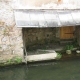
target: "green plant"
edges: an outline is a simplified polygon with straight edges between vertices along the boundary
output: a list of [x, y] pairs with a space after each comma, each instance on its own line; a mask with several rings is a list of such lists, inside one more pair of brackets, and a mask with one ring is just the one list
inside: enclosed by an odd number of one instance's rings
[[12, 64], [15, 63], [15, 64], [23, 62], [21, 61], [23, 60], [19, 57], [14, 57], [13, 59], [9, 59], [7, 62], [8, 64]]
[[5, 36], [6, 33], [7, 31], [5, 28], [3, 32]]
[[79, 47], [78, 43], [76, 38], [75, 38], [72, 44], [73, 44], [74, 47]]
[[67, 45], [66, 48], [66, 50], [72, 50], [73, 49], [73, 45]]
[[6, 27], [3, 31], [3, 35], [9, 35], [9, 31], [7, 27], [7, 30]]
[[62, 54], [61, 53], [57, 53], [57, 55], [56, 59], [59, 60], [62, 56]]
[[15, 60], [13, 60], [17, 63], [21, 63], [22, 61], [23, 60], [19, 57], [15, 57]]
[[2, 48], [0, 45], [0, 50]]
[[10, 59], [7, 61], [9, 65], [10, 63], [11, 65], [12, 60]]

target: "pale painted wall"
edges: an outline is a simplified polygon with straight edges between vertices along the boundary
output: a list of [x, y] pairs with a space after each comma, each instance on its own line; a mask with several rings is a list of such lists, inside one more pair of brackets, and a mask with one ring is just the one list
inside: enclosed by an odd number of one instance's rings
[[33, 9], [79, 9], [80, 7], [80, 0], [7, 0], [10, 1], [12, 3], [12, 7], [18, 9], [16, 8], [20, 8]]

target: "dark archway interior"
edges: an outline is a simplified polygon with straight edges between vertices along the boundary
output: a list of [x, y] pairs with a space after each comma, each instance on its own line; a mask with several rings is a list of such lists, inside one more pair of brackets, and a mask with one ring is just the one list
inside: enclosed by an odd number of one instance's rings
[[[24, 28], [22, 29], [23, 35], [23, 41], [25, 45], [26, 50], [28, 53], [27, 52], [28, 56], [30, 54], [37, 54], [36, 51], [39, 50], [56, 50], [61, 49], [59, 50], [64, 49], [62, 48], [69, 44], [73, 44], [73, 41], [74, 43], [76, 39], [75, 35], [72, 39], [70, 36], [68, 39], [60, 39], [61, 34], [60, 36], [61, 32], [59, 31], [62, 29], [58, 27], [52, 27], [54, 28], [50, 27], [49, 27], [47, 28]], [[69, 31], [70, 35], [74, 35], [74, 33], [70, 33]], [[69, 34], [65, 34], [68, 35], [69, 36]]]

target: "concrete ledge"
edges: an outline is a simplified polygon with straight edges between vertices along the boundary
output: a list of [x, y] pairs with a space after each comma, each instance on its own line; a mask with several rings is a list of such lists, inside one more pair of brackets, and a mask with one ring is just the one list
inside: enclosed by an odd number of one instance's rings
[[57, 55], [57, 53], [55, 52], [53, 53], [48, 53], [44, 54], [32, 55], [28, 55], [27, 58], [27, 62], [33, 62], [38, 61], [47, 60], [56, 59]]

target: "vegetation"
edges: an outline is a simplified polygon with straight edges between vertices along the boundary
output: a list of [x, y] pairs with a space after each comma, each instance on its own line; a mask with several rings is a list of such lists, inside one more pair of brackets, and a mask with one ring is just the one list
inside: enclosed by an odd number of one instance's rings
[[66, 48], [66, 50], [72, 50], [73, 49], [73, 45], [67, 45]]
[[15, 57], [14, 61], [17, 63], [21, 63], [22, 61], [22, 59], [18, 57]]
[[56, 59], [59, 60], [62, 56], [62, 54], [61, 53], [57, 53], [57, 55]]
[[16, 57], [13, 58], [3, 62], [1, 60], [0, 65], [0, 67], [3, 66], [13, 65], [14, 64], [15, 65], [23, 63], [22, 62], [22, 58], [16, 56]]
[[15, 57], [12, 59], [10, 59], [6, 62], [9, 64], [14, 64], [12, 63], [17, 64], [18, 64], [22, 62], [22, 59], [19, 57]]

